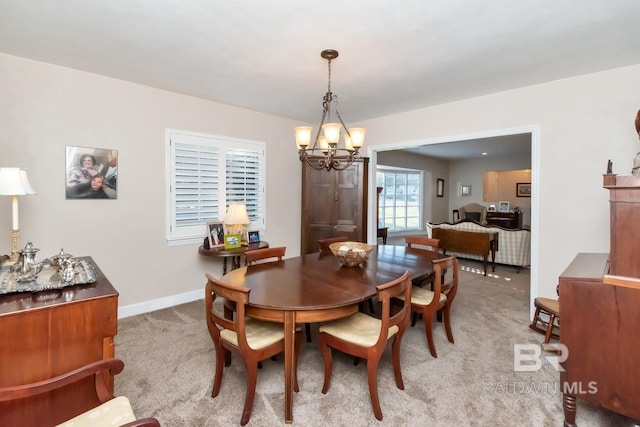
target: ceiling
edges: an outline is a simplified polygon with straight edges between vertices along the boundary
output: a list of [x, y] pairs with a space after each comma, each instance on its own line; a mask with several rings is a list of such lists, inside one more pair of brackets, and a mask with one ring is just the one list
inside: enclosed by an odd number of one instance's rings
[[319, 56], [323, 49], [337, 49], [341, 55], [332, 62], [332, 91], [339, 96], [341, 114], [348, 123], [568, 77], [640, 63], [640, 0], [406, 0], [393, 2], [389, 0], [273, 0], [269, 1], [249, 0], [226, 1], [202, 0], [0, 0], [0, 52], [86, 71], [292, 119], [316, 126], [320, 119], [322, 97], [327, 88], [327, 62]]

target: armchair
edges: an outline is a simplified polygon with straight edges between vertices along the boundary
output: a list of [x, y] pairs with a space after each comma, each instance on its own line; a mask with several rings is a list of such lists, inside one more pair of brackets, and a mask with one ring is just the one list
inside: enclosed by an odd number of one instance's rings
[[487, 225], [487, 219], [486, 221], [487, 211], [486, 207], [477, 203], [471, 203], [461, 207], [458, 209], [461, 220], [467, 219], [471, 219], [483, 225]]
[[[84, 426], [98, 427], [103, 426], [150, 427], [160, 427], [159, 422], [154, 418], [148, 418], [136, 419], [127, 398], [123, 396], [115, 397], [109, 392], [105, 382], [103, 372], [108, 370], [113, 374], [119, 374], [124, 369], [124, 362], [119, 359], [112, 358], [101, 360], [52, 378], [34, 383], [21, 385], [0, 387], [0, 403], [5, 404], [25, 405], [32, 401], [24, 399], [30, 398], [59, 389], [69, 389], [70, 385], [93, 378], [97, 403], [95, 407], [83, 408], [84, 412], [78, 413], [73, 405], [61, 405], [53, 411], [47, 411], [40, 414], [38, 426], [58, 425], [79, 427]], [[43, 407], [34, 402], [33, 410], [37, 411]], [[21, 425], [25, 425], [19, 420], [15, 420]]]

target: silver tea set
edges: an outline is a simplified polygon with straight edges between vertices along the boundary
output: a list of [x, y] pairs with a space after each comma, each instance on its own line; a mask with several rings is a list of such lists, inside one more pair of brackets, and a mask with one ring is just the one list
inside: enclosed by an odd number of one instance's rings
[[18, 251], [19, 255], [18, 261], [12, 269], [18, 282], [26, 282], [35, 280], [38, 274], [42, 271], [43, 267], [48, 266], [56, 268], [61, 282], [66, 283], [72, 282], [76, 273], [75, 268], [77, 262], [73, 258], [73, 256], [61, 249], [60, 252], [49, 259], [45, 259], [41, 262], [36, 262], [36, 255], [39, 249], [35, 248], [32, 242], [28, 242], [24, 249]]

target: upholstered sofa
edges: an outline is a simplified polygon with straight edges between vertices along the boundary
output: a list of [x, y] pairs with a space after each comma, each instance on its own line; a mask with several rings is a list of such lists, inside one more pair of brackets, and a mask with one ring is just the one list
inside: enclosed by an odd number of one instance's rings
[[[531, 234], [529, 230], [523, 229], [507, 229], [497, 226], [484, 226], [472, 220], [462, 220], [455, 223], [436, 223], [426, 222], [426, 228], [428, 236], [432, 237], [432, 229], [437, 227], [475, 232], [485, 232], [490, 231], [498, 233], [498, 244], [497, 251], [495, 255], [495, 263], [515, 266], [517, 271], [522, 267], [528, 267], [530, 264], [531, 240]], [[482, 260], [482, 256], [453, 252], [447, 253], [462, 258]]]

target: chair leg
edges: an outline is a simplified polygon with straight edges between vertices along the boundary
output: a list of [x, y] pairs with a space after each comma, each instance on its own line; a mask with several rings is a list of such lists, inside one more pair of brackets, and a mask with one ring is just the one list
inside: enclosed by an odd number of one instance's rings
[[244, 406], [241, 421], [241, 425], [243, 426], [247, 424], [250, 418], [254, 400], [257, 380], [257, 363], [245, 363], [247, 374], [247, 387]]
[[216, 357], [216, 366], [213, 387], [211, 397], [214, 398], [219, 394], [221, 386], [221, 382], [224, 368], [226, 355], [229, 351], [221, 347], [215, 349]]
[[330, 386], [331, 379], [332, 373], [332, 351], [328, 345], [326, 341], [326, 337], [323, 333], [319, 333], [319, 344], [321, 352], [323, 357], [324, 367], [324, 381], [322, 391], [323, 394], [326, 394]]
[[396, 384], [399, 390], [404, 390], [403, 378], [402, 377], [400, 359], [400, 353], [401, 341], [397, 336], [393, 338], [392, 349], [392, 357], [394, 373]]
[[451, 306], [447, 305], [444, 309], [444, 322], [446, 333], [448, 340], [450, 343], [454, 343], [454, 339], [452, 333], [450, 315], [450, 310]]
[[294, 391], [298, 392], [300, 391], [298, 382], [297, 371], [299, 356], [302, 345], [302, 333], [297, 331], [295, 335], [294, 352], [294, 362], [293, 360], [294, 366]]
[[380, 358], [379, 357], [375, 359], [370, 359], [367, 361], [367, 365], [368, 381], [370, 397], [375, 417], [379, 420], [383, 420], [383, 417], [380, 405], [378, 392], [377, 379], [377, 374], [378, 366]]
[[412, 312], [412, 316], [411, 327], [414, 327], [416, 325], [418, 318], [418, 313], [416, 312]]
[[429, 349], [432, 357], [437, 358], [437, 354], [436, 352], [432, 334], [432, 326], [433, 312], [429, 315], [423, 313], [425, 329], [425, 332]]
[[311, 343], [312, 342], [311, 335], [310, 323], [306, 323], [305, 326], [306, 338], [307, 342]]
[[548, 344], [550, 341], [551, 336], [553, 331], [553, 326], [556, 318], [555, 314], [550, 313], [549, 316], [549, 322], [546, 330], [544, 344]]

